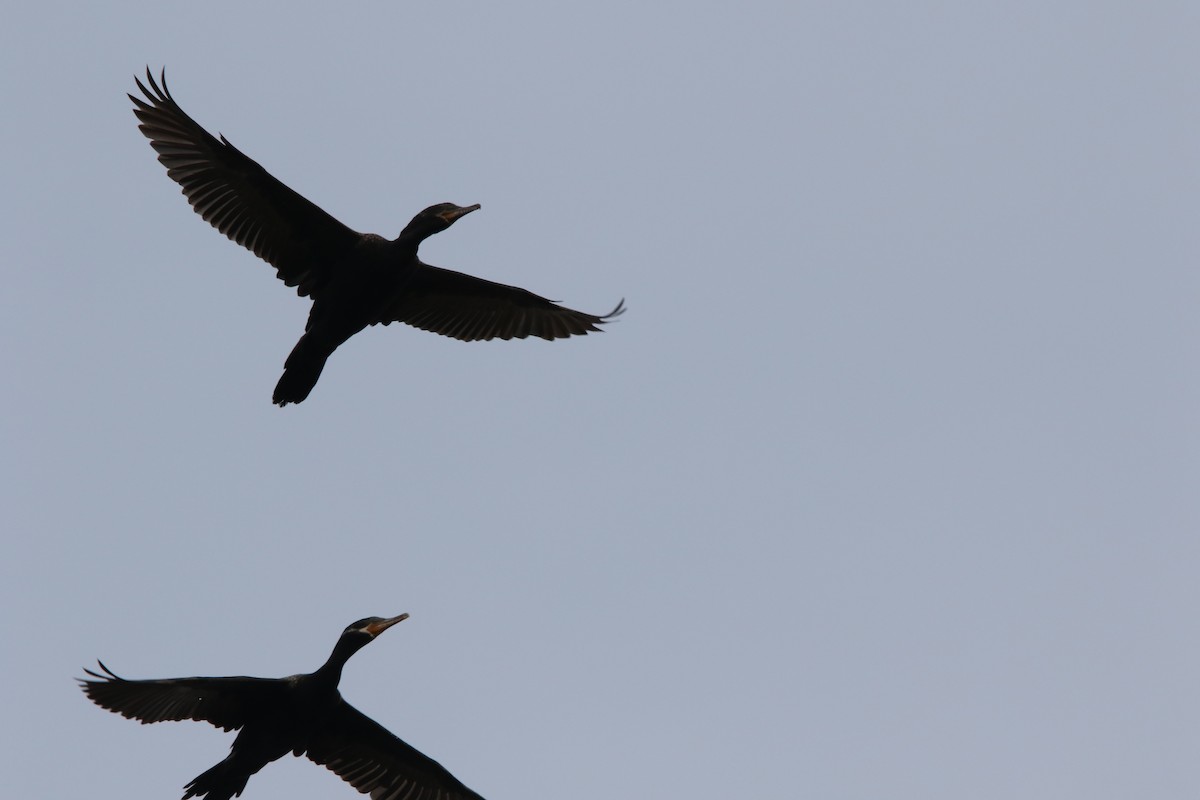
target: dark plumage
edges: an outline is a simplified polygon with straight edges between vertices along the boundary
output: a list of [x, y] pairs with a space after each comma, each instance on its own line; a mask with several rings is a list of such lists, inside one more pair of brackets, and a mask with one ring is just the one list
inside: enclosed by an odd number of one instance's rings
[[481, 206], [434, 205], [417, 214], [394, 241], [353, 231], [270, 175], [223, 137], [214, 138], [179, 107], [167, 89], [164, 70], [160, 86], [147, 69], [148, 87], [135, 79], [145, 99], [130, 95], [141, 129], [196, 212], [226, 236], [274, 266], [281, 281], [314, 300], [305, 332], [287, 359], [273, 399], [280, 406], [303, 401], [314, 387], [328, 357], [345, 341], [368, 325], [398, 322], [465, 341], [538, 337], [548, 340], [586, 334], [623, 311], [623, 302], [604, 316], [572, 310], [523, 289], [424, 264], [416, 253], [421, 242]]
[[249, 777], [269, 763], [291, 752], [323, 765], [373, 800], [483, 800], [436, 762], [428, 758], [346, 703], [337, 688], [345, 661], [383, 631], [408, 617], [407, 613], [391, 618], [370, 617], [347, 626], [326, 663], [315, 672], [277, 679], [242, 677], [200, 677], [154, 680], [128, 680], [118, 677], [99, 661], [101, 673], [85, 670], [94, 680], [80, 679], [81, 688], [92, 701], [104, 708], [144, 723], [180, 720], [205, 721], [225, 730], [239, 730], [228, 757], [192, 780], [185, 788], [184, 800], [192, 797], [225, 800], [241, 794]]

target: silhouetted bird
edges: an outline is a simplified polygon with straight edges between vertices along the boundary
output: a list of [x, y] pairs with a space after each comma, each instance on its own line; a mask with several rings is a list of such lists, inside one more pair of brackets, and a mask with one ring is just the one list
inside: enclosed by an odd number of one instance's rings
[[279, 679], [244, 677], [200, 677], [156, 680], [125, 680], [99, 662], [103, 674], [84, 669], [94, 680], [80, 679], [81, 688], [96, 704], [142, 723], [181, 720], [205, 721], [225, 730], [239, 730], [228, 757], [188, 783], [182, 798], [205, 797], [209, 800], [225, 800], [241, 794], [250, 776], [291, 751], [326, 767], [373, 800], [483, 800], [436, 762], [428, 758], [346, 703], [337, 688], [346, 661], [383, 631], [408, 617], [407, 613], [392, 618], [368, 617], [346, 627], [328, 660], [316, 672]]
[[167, 89], [164, 69], [161, 88], [147, 69], [149, 88], [134, 78], [145, 99], [130, 96], [142, 131], [196, 212], [221, 232], [276, 267], [279, 279], [313, 301], [305, 332], [289, 356], [272, 398], [280, 406], [303, 401], [315, 385], [326, 361], [338, 346], [368, 325], [400, 322], [465, 341], [538, 337], [549, 340], [585, 334], [623, 311], [623, 301], [607, 315], [593, 315], [569, 309], [528, 291], [424, 264], [416, 255], [420, 243], [481, 206], [434, 205], [417, 214], [394, 241], [353, 231], [283, 184], [226, 140], [214, 138], [180, 108]]

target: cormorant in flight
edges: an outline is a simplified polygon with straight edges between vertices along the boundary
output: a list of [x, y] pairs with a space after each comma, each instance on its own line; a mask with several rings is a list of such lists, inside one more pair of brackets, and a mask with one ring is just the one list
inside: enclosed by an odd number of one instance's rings
[[345, 661], [385, 630], [408, 617], [407, 613], [392, 618], [368, 617], [346, 627], [327, 661], [316, 672], [277, 679], [246, 677], [199, 677], [155, 680], [125, 680], [99, 662], [103, 674], [84, 669], [94, 680], [80, 679], [82, 689], [97, 705], [143, 723], [180, 720], [205, 721], [225, 730], [239, 730], [228, 757], [192, 780], [185, 788], [184, 800], [194, 797], [224, 800], [240, 795], [251, 775], [290, 752], [323, 765], [373, 800], [483, 800], [435, 761], [422, 754], [346, 703], [337, 689]]
[[417, 214], [394, 241], [353, 231], [282, 183], [222, 137], [216, 139], [181, 109], [167, 89], [164, 70], [160, 86], [147, 68], [148, 88], [134, 78], [145, 99], [130, 95], [141, 129], [195, 211], [221, 232], [274, 266], [281, 281], [314, 300], [304, 333], [288, 357], [272, 399], [280, 406], [303, 401], [314, 387], [328, 357], [349, 338], [369, 325], [398, 322], [465, 341], [538, 337], [549, 340], [588, 333], [625, 310], [623, 302], [606, 315], [594, 315], [570, 309], [528, 291], [425, 264], [416, 255], [420, 242], [481, 207], [439, 203]]

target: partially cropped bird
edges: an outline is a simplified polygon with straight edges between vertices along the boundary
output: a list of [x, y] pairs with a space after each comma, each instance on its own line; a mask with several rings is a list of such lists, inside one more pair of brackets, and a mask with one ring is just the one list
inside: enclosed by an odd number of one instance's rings
[[288, 357], [272, 399], [280, 406], [303, 401], [314, 387], [327, 360], [337, 347], [369, 325], [398, 322], [465, 341], [538, 337], [548, 340], [586, 334], [624, 311], [623, 301], [607, 314], [595, 315], [569, 309], [529, 291], [425, 264], [416, 255], [420, 242], [481, 207], [439, 203], [417, 214], [395, 240], [353, 231], [282, 183], [225, 139], [212, 136], [180, 108], [167, 89], [164, 69], [160, 86], [147, 68], [148, 87], [134, 78], [145, 98], [130, 96], [142, 131], [196, 212], [221, 232], [274, 266], [281, 281], [314, 300], [304, 333]]
[[228, 757], [186, 784], [184, 798], [200, 797], [209, 800], [225, 800], [241, 794], [250, 776], [291, 751], [326, 767], [373, 800], [483, 800], [438, 763], [417, 751], [345, 702], [337, 689], [346, 660], [384, 631], [409, 616], [404, 614], [389, 618], [367, 617], [345, 628], [327, 661], [316, 672], [277, 679], [245, 677], [199, 677], [155, 680], [125, 680], [99, 662], [100, 673], [84, 669], [92, 679], [80, 679], [81, 688], [91, 700], [102, 707], [143, 723], [180, 720], [205, 721], [225, 730], [239, 730]]

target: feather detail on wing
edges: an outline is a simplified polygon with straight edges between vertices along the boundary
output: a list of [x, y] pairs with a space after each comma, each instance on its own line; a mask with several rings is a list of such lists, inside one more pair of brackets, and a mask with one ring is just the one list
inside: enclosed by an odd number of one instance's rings
[[249, 677], [189, 678], [146, 680], [127, 680], [116, 675], [102, 663], [98, 662], [103, 674], [87, 669], [83, 671], [96, 680], [80, 679], [81, 688], [89, 698], [99, 706], [143, 723], [186, 720], [204, 721], [226, 730], [240, 729], [253, 710], [282, 688], [280, 680]]
[[348, 704], [342, 703], [329, 726], [316, 735], [307, 750], [307, 758], [326, 767], [373, 800], [483, 800], [480, 796], [461, 783], [439, 764], [410, 746]]
[[571, 309], [523, 289], [494, 282], [450, 270], [422, 264], [393, 300], [370, 324], [387, 324], [399, 322], [464, 341], [537, 337], [550, 340], [599, 331], [600, 326], [624, 312], [624, 301], [607, 314], [595, 315]]
[[215, 138], [182, 110], [169, 93], [163, 73], [160, 86], [147, 69], [148, 88], [140, 80], [136, 81], [145, 98], [130, 96], [142, 131], [158, 154], [159, 159], [197, 213], [226, 236], [275, 266], [279, 278], [305, 296], [318, 293], [338, 255], [352, 249], [362, 237], [278, 180], [224, 138]]

